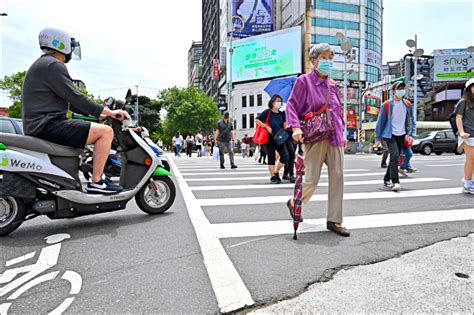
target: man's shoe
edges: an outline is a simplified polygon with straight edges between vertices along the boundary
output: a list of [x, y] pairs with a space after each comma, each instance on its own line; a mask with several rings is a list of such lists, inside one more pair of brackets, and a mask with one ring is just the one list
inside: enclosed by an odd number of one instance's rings
[[233, 165], [232, 164], [231, 169], [235, 169], [238, 168], [237, 165]]
[[220, 167], [221, 169], [225, 169], [225, 166], [221, 165]]
[[296, 179], [296, 177], [292, 175], [289, 177], [290, 184], [291, 183], [295, 183]]
[[288, 174], [284, 174], [282, 178], [284, 180], [290, 180], [290, 178]]
[[333, 222], [327, 221], [327, 229], [331, 231], [335, 232], [335, 233], [345, 237], [349, 237], [350, 235], [350, 231], [343, 227], [339, 224]]
[[112, 182], [109, 178], [104, 176], [99, 182], [92, 182], [92, 181], [87, 184], [87, 188], [88, 193], [95, 194], [111, 194], [118, 193], [122, 191], [122, 187], [119, 185]]
[[392, 191], [397, 192], [399, 192], [401, 189], [401, 185], [399, 183], [395, 183], [392, 188]]
[[387, 168], [387, 163], [386, 162], [382, 162], [381, 164], [381, 168]]
[[417, 169], [413, 168], [408, 168], [405, 170], [409, 173], [413, 173], [417, 171]]
[[389, 188], [393, 188], [394, 184], [390, 181], [384, 181], [384, 187]]

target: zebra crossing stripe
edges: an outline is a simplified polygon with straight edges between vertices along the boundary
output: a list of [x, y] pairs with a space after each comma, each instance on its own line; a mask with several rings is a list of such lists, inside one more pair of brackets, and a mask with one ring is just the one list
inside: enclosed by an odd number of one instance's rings
[[[193, 176], [214, 175], [242, 175], [263, 174], [268, 174], [269, 172], [268, 170], [260, 169], [257, 171], [251, 171], [247, 172], [247, 170], [241, 171], [237, 170], [233, 170], [218, 172], [202, 172], [186, 173], [182, 172], [183, 177], [184, 176]], [[369, 171], [369, 169], [353, 169], [349, 170], [345, 170], [344, 172], [358, 172]], [[323, 172], [327, 172], [327, 170], [323, 170]]]
[[[474, 209], [462, 209], [399, 213], [381, 214], [357, 216], [350, 216], [344, 217], [344, 226], [351, 230], [401, 226], [428, 224], [474, 220]], [[250, 237], [291, 234], [293, 233], [293, 226], [291, 220], [281, 220], [277, 221], [247, 222], [211, 224], [213, 235], [218, 238], [227, 238]], [[326, 218], [322, 219], [307, 219], [299, 225], [298, 233], [310, 233], [326, 231]]]
[[[454, 188], [449, 188], [429, 189], [406, 191], [394, 192], [390, 191], [376, 192], [346, 193], [344, 195], [344, 200], [360, 200], [381, 199], [404, 198], [419, 197], [436, 196], [462, 194], [462, 189], [458, 187]], [[272, 204], [281, 203], [286, 203], [288, 199], [292, 197], [292, 195], [288, 195], [284, 196], [273, 196], [251, 197], [228, 198], [208, 199], [198, 199], [197, 202], [202, 206], [220, 206], [243, 205]], [[326, 201], [328, 198], [327, 194], [317, 194], [312, 197], [310, 201]]]
[[[268, 184], [264, 184], [244, 185], [226, 185], [204, 186], [194, 186], [190, 187], [191, 190], [196, 191], [208, 191], [223, 190], [227, 190], [266, 189], [277, 189], [288, 188], [293, 189], [295, 184], [280, 184], [278, 185]], [[448, 181], [451, 179], [432, 177], [428, 177], [426, 178], [416, 178], [402, 179], [400, 180], [402, 184], [407, 183], [439, 182], [444, 181]], [[370, 180], [366, 181], [345, 181], [343, 186], [377, 185], [381, 185], [381, 180]], [[328, 186], [328, 182], [320, 183], [319, 182], [318, 187], [324, 187]], [[209, 179], [210, 181], [213, 179]]]
[[[203, 182], [216, 181], [237, 181], [260, 180], [269, 180], [269, 176], [251, 177], [244, 177], [226, 176], [228, 177], [208, 178], [210, 177], [200, 178], [185, 178], [186, 182], [200, 182], [205, 181]], [[385, 172], [381, 172], [377, 173], [372, 173], [350, 174], [345, 174], [344, 176], [345, 178], [350, 177], [359, 177], [376, 176], [380, 176], [385, 174]], [[328, 178], [328, 175], [323, 175], [319, 176], [322, 178]], [[235, 175], [233, 174], [228, 174], [231, 175]]]

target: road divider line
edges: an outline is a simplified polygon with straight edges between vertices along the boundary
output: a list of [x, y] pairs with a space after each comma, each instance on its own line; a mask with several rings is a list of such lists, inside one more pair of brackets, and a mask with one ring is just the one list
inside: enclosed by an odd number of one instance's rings
[[[203, 181], [207, 182], [212, 181], [238, 181], [259, 180], [265, 180], [263, 179], [269, 180], [269, 176], [251, 177], [235, 177], [227, 176], [229, 177], [225, 177], [209, 178], [210, 177], [202, 178], [186, 178], [185, 180], [188, 182], [198, 182]], [[383, 175], [386, 173], [384, 172], [381, 172], [377, 173], [372, 173], [350, 174], [345, 174], [344, 177], [357, 177], [378, 176]], [[322, 178], [328, 178], [328, 175], [323, 175], [319, 176]], [[228, 174], [231, 175], [236, 175], [234, 174]]]
[[[344, 200], [362, 200], [381, 199], [404, 198], [418, 197], [437, 196], [461, 194], [462, 193], [461, 188], [458, 187], [454, 188], [443, 188], [435, 189], [413, 190], [412, 191], [404, 190], [397, 192], [388, 191], [378, 192], [344, 193]], [[288, 195], [284, 196], [273, 196], [251, 197], [228, 198], [208, 199], [197, 199], [197, 202], [202, 206], [220, 206], [243, 205], [272, 204], [281, 203], [286, 203], [288, 199], [292, 197], [292, 195]], [[312, 196], [311, 201], [326, 201], [328, 198], [327, 194], [320, 194]]]
[[[381, 214], [357, 216], [348, 216], [344, 217], [344, 225], [351, 230], [415, 225], [451, 222], [466, 221], [474, 220], [474, 209], [462, 209], [399, 213]], [[263, 236], [293, 234], [293, 226], [291, 220], [280, 220], [278, 221], [248, 222], [212, 224], [212, 232], [216, 237], [222, 238], [258, 237]], [[322, 219], [307, 219], [299, 225], [298, 233], [310, 233], [327, 231], [326, 226], [326, 218]]]
[[219, 239], [211, 234], [211, 225], [203, 211], [176, 165], [171, 157], [169, 161], [179, 185], [183, 197], [200, 246], [204, 260], [204, 264], [207, 270], [213, 290], [216, 296], [219, 308], [222, 313], [230, 312], [254, 304], [251, 295], [224, 249]]
[[[204, 191], [227, 190], [236, 190], [259, 189], [278, 189], [287, 188], [294, 189], [294, 184], [281, 184], [277, 185], [271, 184], [255, 184], [253, 185], [226, 185], [204, 186], [192, 186], [189, 188], [193, 191]], [[431, 178], [418, 178], [400, 179], [401, 183], [412, 183], [435, 182], [448, 181], [451, 179], [433, 177]], [[368, 180], [366, 181], [345, 181], [343, 186], [375, 185], [380, 185], [382, 180]], [[328, 182], [320, 183], [319, 182], [318, 187], [324, 187], [328, 186]]]

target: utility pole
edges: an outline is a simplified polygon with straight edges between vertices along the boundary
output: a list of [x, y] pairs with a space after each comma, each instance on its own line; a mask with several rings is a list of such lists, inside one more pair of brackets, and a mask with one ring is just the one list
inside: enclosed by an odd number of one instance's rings
[[135, 113], [135, 119], [137, 123], [138, 126], [139, 124], [139, 115], [138, 98], [138, 85], [134, 86], [136, 87], [136, 96]]
[[[235, 120], [235, 114], [232, 99], [232, 69], [233, 47], [232, 45], [233, 41], [233, 28], [234, 28], [231, 14], [229, 14], [228, 18], [230, 18], [230, 24], [228, 23], [231, 27], [230, 45], [229, 52], [229, 65], [226, 66], [229, 67], [229, 72], [228, 70], [229, 75], [228, 80], [228, 91], [227, 89], [228, 97], [228, 111], [230, 110], [232, 114], [232, 119]], [[232, 5], [232, 1], [229, 1], [228, 5]], [[232, 6], [228, 11], [228, 12], [232, 12]]]

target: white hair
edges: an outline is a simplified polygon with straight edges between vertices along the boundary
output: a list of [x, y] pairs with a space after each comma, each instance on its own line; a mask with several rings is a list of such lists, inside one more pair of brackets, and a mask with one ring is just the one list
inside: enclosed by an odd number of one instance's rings
[[334, 54], [333, 50], [329, 44], [325, 43], [322, 43], [313, 45], [312, 46], [309, 53], [309, 59], [317, 59], [321, 53], [325, 52], [329, 52], [333, 55]]

